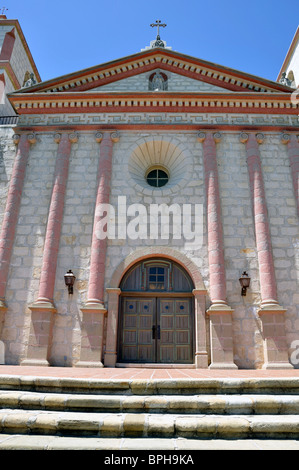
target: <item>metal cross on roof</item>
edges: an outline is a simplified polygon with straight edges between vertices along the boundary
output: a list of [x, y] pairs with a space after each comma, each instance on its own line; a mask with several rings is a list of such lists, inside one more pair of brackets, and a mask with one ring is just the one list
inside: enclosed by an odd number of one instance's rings
[[1, 7], [0, 9], [1, 13], [1, 15], [4, 15], [4, 12], [9, 10], [5, 7]]
[[153, 46], [154, 47], [165, 47], [163, 42], [160, 37], [159, 30], [160, 27], [165, 27], [168, 25], [164, 23], [162, 25], [161, 20], [156, 20], [156, 23], [153, 23], [149, 25], [152, 27], [157, 27], [157, 35], [156, 40]]

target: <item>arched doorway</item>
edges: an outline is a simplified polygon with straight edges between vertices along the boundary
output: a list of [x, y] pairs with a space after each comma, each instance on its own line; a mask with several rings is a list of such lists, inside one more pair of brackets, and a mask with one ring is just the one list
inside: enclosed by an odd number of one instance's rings
[[140, 261], [129, 269], [121, 280], [120, 287], [121, 292], [119, 310], [117, 363], [193, 364], [194, 360], [195, 331], [194, 324], [194, 297], [192, 293], [194, 285], [188, 273], [178, 264], [171, 260], [163, 258], [154, 258]]

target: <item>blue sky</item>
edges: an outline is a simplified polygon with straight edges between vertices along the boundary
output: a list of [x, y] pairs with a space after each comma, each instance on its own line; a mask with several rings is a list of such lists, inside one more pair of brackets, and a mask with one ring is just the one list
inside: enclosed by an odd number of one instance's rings
[[4, 0], [3, 5], [9, 10], [5, 12], [8, 19], [18, 19], [22, 28], [42, 79], [46, 80], [112, 60], [139, 52], [155, 38], [155, 30], [148, 25], [159, 19], [166, 23], [167, 27], [161, 30], [161, 38], [176, 51], [272, 80], [276, 79], [298, 25], [299, 11], [299, 0], [253, 0], [249, 1], [235, 0], [159, 0], [87, 0], [83, 1], [57, 0]]

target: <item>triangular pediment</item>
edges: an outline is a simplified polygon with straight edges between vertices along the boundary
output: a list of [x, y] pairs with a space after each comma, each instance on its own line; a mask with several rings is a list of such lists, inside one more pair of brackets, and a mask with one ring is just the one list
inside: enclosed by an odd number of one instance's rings
[[[106, 63], [40, 83], [29, 88], [19, 90], [14, 94], [41, 93], [100, 92], [121, 91], [148, 91], [148, 76], [156, 70], [163, 72], [169, 77], [170, 92], [232, 92], [291, 93], [293, 89], [278, 83], [205, 61], [169, 50], [156, 48], [151, 50]], [[138, 81], [138, 87], [135, 86]]]

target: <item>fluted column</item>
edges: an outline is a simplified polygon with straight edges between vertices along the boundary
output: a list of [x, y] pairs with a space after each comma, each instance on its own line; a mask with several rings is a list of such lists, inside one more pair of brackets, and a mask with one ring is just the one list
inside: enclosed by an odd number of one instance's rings
[[31, 311], [31, 326], [27, 351], [27, 358], [22, 361], [22, 365], [28, 365], [49, 366], [48, 357], [51, 344], [53, 323], [53, 315], [56, 311], [53, 301], [59, 245], [63, 216], [65, 195], [68, 177], [69, 163], [72, 142], [77, 142], [77, 134], [56, 134], [54, 138], [58, 145], [54, 175], [54, 181], [50, 203], [43, 255], [41, 273], [38, 296], [37, 300], [29, 307]]
[[34, 134], [22, 134], [21, 136], [17, 135], [14, 136], [14, 142], [18, 145], [15, 159], [10, 182], [0, 237], [0, 311], [6, 309], [5, 296], [10, 262], [18, 219], [25, 174], [30, 150], [30, 145], [36, 142]]
[[79, 362], [75, 366], [88, 367], [102, 367], [103, 330], [104, 320], [104, 316], [107, 311], [104, 304], [105, 267], [106, 263], [107, 238], [99, 236], [98, 224], [100, 224], [103, 215], [100, 208], [104, 204], [109, 204], [112, 167], [113, 143], [118, 141], [120, 136], [115, 132], [96, 133], [96, 141], [100, 143], [97, 180], [97, 193], [95, 206], [93, 232], [92, 236], [91, 253], [89, 285], [87, 302], [81, 309], [83, 313], [82, 328], [81, 353]]
[[220, 142], [221, 136], [220, 132], [215, 133], [209, 132], [205, 133], [201, 132], [198, 135], [198, 141], [202, 143], [203, 147], [203, 156], [205, 179], [208, 240], [208, 250], [209, 268], [211, 305], [207, 312], [209, 316], [210, 322], [211, 356], [212, 362], [209, 368], [237, 368], [233, 361], [233, 352], [232, 309], [228, 306], [226, 296], [226, 278], [224, 258], [223, 232], [222, 225], [221, 210], [218, 175], [216, 143]]
[[285, 310], [279, 305], [277, 295], [277, 288], [272, 250], [271, 236], [270, 231], [264, 185], [259, 146], [264, 140], [264, 134], [242, 133], [240, 137], [240, 141], [246, 144], [246, 151], [249, 181], [251, 193], [257, 252], [259, 265], [261, 297], [261, 304], [258, 312], [262, 322], [262, 329], [264, 344], [264, 363], [263, 368], [287, 368], [292, 367], [288, 361], [288, 350], [286, 340], [284, 317]]
[[283, 134], [281, 138], [282, 143], [287, 145], [288, 152], [291, 171], [293, 185], [295, 200], [296, 200], [297, 214], [299, 217], [299, 145], [298, 138], [297, 134]]

